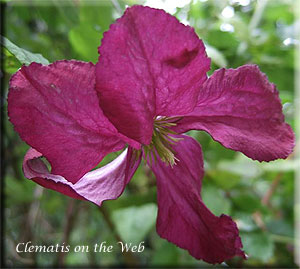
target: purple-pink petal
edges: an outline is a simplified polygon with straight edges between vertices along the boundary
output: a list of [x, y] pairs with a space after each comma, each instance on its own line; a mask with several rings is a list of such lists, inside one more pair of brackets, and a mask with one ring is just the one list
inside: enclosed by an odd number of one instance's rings
[[136, 159], [136, 155], [132, 148], [127, 149], [122, 153], [112, 162], [102, 167], [87, 173], [80, 180], [73, 184], [65, 179], [64, 177], [50, 173], [44, 162], [39, 158], [43, 155], [31, 147], [24, 158], [23, 166], [24, 176], [45, 187], [56, 191], [73, 198], [91, 201], [100, 207], [104, 200], [109, 200], [118, 198], [122, 193], [132, 177], [140, 163], [141, 157]]
[[217, 141], [226, 147], [243, 153], [247, 156], [255, 160], [264, 161], [269, 161], [281, 158], [285, 158], [292, 152], [294, 145], [294, 134], [290, 126], [284, 122], [284, 116], [282, 112], [282, 106], [275, 85], [269, 82], [266, 76], [254, 65], [245, 65], [236, 69], [221, 69], [215, 72], [206, 82], [203, 86], [199, 94], [198, 103], [193, 112], [188, 114], [179, 122], [175, 128], [176, 132], [185, 132], [192, 129], [205, 130]]
[[97, 165], [106, 154], [124, 148], [124, 143], [119, 139], [117, 130], [104, 115], [100, 107], [97, 95], [94, 89], [95, 83], [95, 68], [93, 64], [76, 61], [58, 61], [47, 66], [35, 63], [28, 66], [23, 66], [11, 79], [8, 100], [8, 112], [10, 120], [22, 139], [28, 144], [43, 154], [51, 164], [53, 174], [61, 175], [74, 184], [85, 174]]
[[204, 172], [203, 167], [203, 160], [201, 147], [192, 137], [180, 136], [183, 140], [179, 141], [173, 148], [179, 161], [173, 167], [167, 166], [159, 160], [155, 164], [153, 163], [152, 168], [157, 180], [158, 217], [157, 218], [157, 232], [162, 237], [182, 248], [188, 250], [191, 255], [198, 259], [202, 259], [207, 262], [212, 263], [220, 263], [235, 256], [240, 256], [245, 257], [244, 253], [241, 249], [242, 245], [237, 227], [230, 217], [225, 215], [218, 217], [212, 214], [203, 202], [200, 195], [201, 183]]
[[99, 51], [100, 55], [96, 68], [96, 84], [101, 106], [105, 114], [121, 133], [143, 144], [150, 144], [153, 128], [153, 118], [158, 115], [171, 116], [176, 112], [182, 114], [190, 112], [196, 104], [199, 88], [207, 78], [206, 73], [210, 67], [210, 61], [207, 57], [203, 43], [197, 36], [191, 27], [183, 25], [174, 17], [161, 10], [140, 6], [134, 6], [127, 9], [122, 17], [116, 21], [104, 35]]

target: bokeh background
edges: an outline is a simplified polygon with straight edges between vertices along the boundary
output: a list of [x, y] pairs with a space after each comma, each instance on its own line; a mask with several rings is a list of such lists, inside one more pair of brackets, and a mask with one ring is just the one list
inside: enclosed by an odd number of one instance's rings
[[[294, 34], [295, 28], [299, 22], [294, 17], [295, 0], [263, 0], [259, 1], [247, 0], [172, 0], [122, 1], [118, 0], [106, 1], [81, 1], [77, 0], [51, 1], [6, 1], [4, 12], [4, 35], [17, 46], [30, 52], [39, 53], [50, 62], [62, 59], [77, 59], [96, 63], [98, 57], [97, 48], [101, 43], [102, 34], [116, 18], [120, 17], [127, 5], [140, 4], [161, 8], [174, 15], [183, 23], [193, 26], [199, 36], [205, 43], [208, 55], [212, 58], [212, 71], [222, 67], [234, 68], [247, 63], [255, 63], [266, 73], [270, 81], [277, 85], [283, 105], [286, 121], [294, 127], [295, 121], [293, 117], [295, 108], [294, 84], [295, 68], [294, 58], [295, 48], [299, 43]], [[23, 157], [28, 147], [14, 131], [7, 117], [4, 121], [5, 179], [4, 187], [5, 201], [4, 252], [5, 264], [10, 267], [25, 266], [121, 266], [137, 265], [142, 266], [185, 266], [210, 267], [206, 263], [195, 260], [184, 251], [162, 239], [156, 234], [155, 223], [157, 210], [155, 178], [146, 166], [141, 166], [119, 200], [104, 202], [102, 209], [88, 202], [77, 201], [50, 190], [45, 189], [24, 178], [21, 167]], [[284, 161], [280, 160], [269, 163], [261, 163], [251, 160], [239, 153], [224, 148], [204, 132], [189, 132], [203, 147], [206, 174], [203, 180], [202, 196], [207, 206], [217, 215], [223, 213], [231, 215], [238, 225], [245, 251], [249, 256], [248, 260], [233, 259], [221, 265], [233, 267], [264, 267], [268, 266], [285, 267], [295, 267], [294, 258], [294, 235], [294, 175], [297, 165], [295, 154]], [[115, 245], [115, 251], [111, 253], [76, 253], [72, 250], [68, 253], [16, 253], [15, 248], [18, 243], [29, 241], [36, 245], [55, 245], [64, 243], [72, 248], [77, 245], [86, 245], [92, 248], [95, 243], [106, 241], [108, 245]], [[4, 64], [4, 108], [6, 112], [6, 99], [9, 77], [21, 67], [21, 62], [15, 57], [12, 51], [3, 48]], [[145, 252], [130, 254], [122, 253], [115, 243], [121, 240], [133, 243], [145, 242]], [[106, 157], [101, 166], [115, 158], [116, 153]]]

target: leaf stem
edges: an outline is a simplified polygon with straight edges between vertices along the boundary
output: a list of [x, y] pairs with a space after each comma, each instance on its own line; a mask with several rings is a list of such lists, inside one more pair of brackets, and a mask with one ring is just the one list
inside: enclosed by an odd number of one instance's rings
[[270, 207], [270, 200], [272, 196], [279, 184], [283, 174], [282, 172], [279, 172], [276, 176], [272, 182], [270, 187], [266, 193], [263, 197], [262, 200], [262, 204], [267, 206]]

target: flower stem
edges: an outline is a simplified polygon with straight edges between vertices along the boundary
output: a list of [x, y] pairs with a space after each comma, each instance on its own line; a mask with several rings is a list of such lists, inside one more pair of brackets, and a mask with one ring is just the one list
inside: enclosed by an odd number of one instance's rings
[[[71, 199], [70, 199], [67, 206], [66, 213], [66, 222], [64, 227], [64, 231], [61, 243], [61, 246], [64, 242], [67, 246], [69, 241], [71, 233], [74, 227], [75, 221], [78, 213], [77, 206], [78, 205], [77, 200]], [[65, 256], [66, 258], [66, 253], [64, 252], [59, 252], [58, 257], [58, 261], [57, 262], [59, 267], [64, 266]]]

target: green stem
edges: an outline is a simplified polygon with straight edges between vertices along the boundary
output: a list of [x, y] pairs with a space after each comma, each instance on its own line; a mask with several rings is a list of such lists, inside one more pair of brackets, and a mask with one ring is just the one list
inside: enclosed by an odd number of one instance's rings
[[293, 238], [286, 236], [276, 234], [272, 234], [270, 235], [273, 240], [280, 243], [290, 244], [294, 245], [295, 243], [295, 242], [294, 238]]
[[259, 0], [261, 1], [257, 1], [257, 6], [256, 4], [255, 10], [249, 24], [249, 32], [251, 36], [254, 29], [255, 30], [259, 24], [261, 20], [265, 9], [268, 1], [266, 0]]

